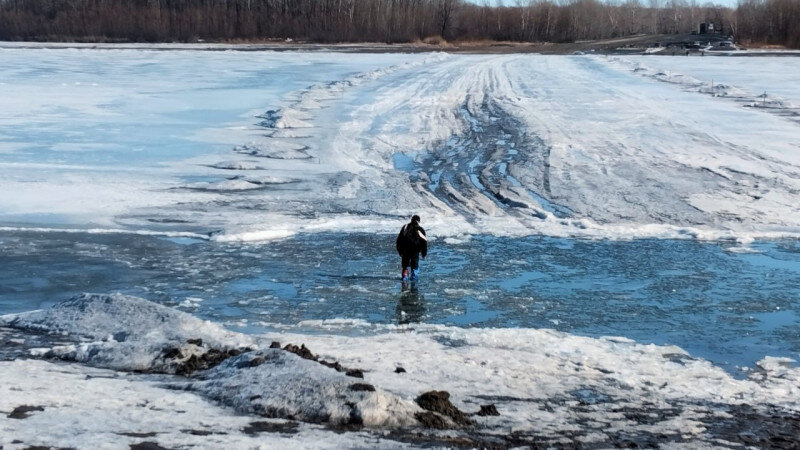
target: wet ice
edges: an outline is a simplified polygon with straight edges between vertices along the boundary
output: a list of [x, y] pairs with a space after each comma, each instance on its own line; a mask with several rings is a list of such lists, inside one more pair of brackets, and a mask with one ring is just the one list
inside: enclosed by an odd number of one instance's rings
[[[749, 253], [729, 252], [737, 244], [665, 240], [604, 241], [531, 237], [514, 239], [479, 236], [464, 242], [432, 241], [430, 258], [422, 261], [422, 278], [411, 291], [402, 292], [399, 278], [399, 260], [392, 255], [393, 235], [321, 234], [256, 245], [117, 235], [84, 236], [19, 233], [3, 237], [3, 263], [0, 273], [8, 286], [0, 301], [1, 312], [16, 312], [39, 308], [79, 292], [123, 292], [142, 296], [251, 333], [289, 328], [318, 332], [298, 324], [304, 321], [336, 318], [362, 320], [375, 324], [427, 323], [477, 327], [552, 328], [588, 336], [621, 335], [643, 342], [678, 345], [697, 357], [706, 358], [736, 374], [740, 367], [751, 367], [765, 355], [796, 357], [800, 348], [796, 330], [797, 299], [800, 295], [800, 252], [793, 241], [751, 244]], [[346, 332], [362, 333], [366, 330], [357, 327]]]

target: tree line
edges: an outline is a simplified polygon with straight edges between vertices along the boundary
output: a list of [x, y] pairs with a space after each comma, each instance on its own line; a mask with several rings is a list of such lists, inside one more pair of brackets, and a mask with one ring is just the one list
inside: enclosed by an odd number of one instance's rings
[[687, 33], [695, 30], [700, 22], [713, 22], [725, 32], [754, 43], [779, 44], [800, 47], [800, 0], [742, 0], [736, 9], [721, 7], [710, 4], [698, 5], [695, 0], [618, 0], [607, 2], [596, 0], [517, 0], [512, 4], [478, 4], [462, 0], [0, 0], [0, 40], [88, 41], [99, 42], [173, 42], [293, 39], [320, 42], [376, 42], [399, 43], [442, 39], [454, 41], [479, 40], [527, 42], [568, 42], [629, 36], [637, 34], [664, 34]]
[[740, 41], [747, 43], [784, 45], [793, 48], [800, 48], [800, 0], [740, 0], [736, 13], [736, 25], [735, 34]]

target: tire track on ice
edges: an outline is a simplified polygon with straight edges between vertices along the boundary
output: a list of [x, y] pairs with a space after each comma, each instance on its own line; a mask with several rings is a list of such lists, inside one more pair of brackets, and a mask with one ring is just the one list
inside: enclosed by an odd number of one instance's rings
[[[523, 123], [502, 107], [503, 96], [502, 85], [508, 75], [493, 67], [490, 73], [483, 73], [457, 109], [457, 115], [464, 125], [462, 132], [452, 136], [444, 142], [429, 149], [419, 165], [419, 169], [429, 181], [422, 184], [436, 197], [474, 224], [482, 215], [502, 216], [508, 215], [529, 226], [533, 225], [530, 219], [545, 220], [550, 216], [565, 217], [571, 213], [568, 209], [553, 202], [550, 184], [550, 147], [538, 136], [528, 131]], [[535, 186], [525, 186], [510, 173], [510, 168], [527, 166], [539, 175]], [[500, 68], [505, 69], [504, 63]]]

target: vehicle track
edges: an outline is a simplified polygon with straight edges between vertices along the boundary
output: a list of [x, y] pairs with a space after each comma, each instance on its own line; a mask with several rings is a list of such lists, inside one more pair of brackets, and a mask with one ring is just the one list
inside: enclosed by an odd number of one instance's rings
[[[474, 223], [479, 215], [495, 215], [508, 214], [520, 219], [545, 219], [549, 213], [561, 218], [570, 214], [568, 209], [553, 202], [550, 186], [550, 148], [536, 135], [525, 131], [526, 127], [517, 119], [503, 109], [495, 97], [485, 95], [480, 100], [468, 95], [458, 111], [460, 118], [465, 124], [464, 132], [454, 136], [432, 149], [418, 162], [420, 178], [427, 182], [417, 184], [419, 190], [427, 190], [440, 200]], [[534, 186], [523, 186], [511, 173], [509, 169], [515, 166], [524, 166], [526, 171], [535, 174]]]

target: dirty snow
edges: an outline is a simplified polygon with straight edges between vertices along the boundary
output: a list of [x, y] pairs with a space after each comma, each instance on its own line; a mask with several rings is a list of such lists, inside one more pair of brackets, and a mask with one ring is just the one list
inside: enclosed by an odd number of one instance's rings
[[[412, 400], [429, 389], [447, 390], [457, 407], [472, 413], [488, 402], [496, 405], [501, 416], [474, 417], [481, 433], [496, 440], [514, 430], [517, 435], [557, 440], [569, 435], [587, 444], [607, 442], [623, 429], [628, 435], [680, 436], [699, 445], [715, 443], [708, 428], [726, 417], [725, 409], [748, 406], [767, 415], [770, 408], [800, 411], [800, 372], [787, 358], [764, 358], [748, 379], [735, 379], [721, 369], [674, 346], [642, 345], [621, 337], [587, 338], [544, 329], [465, 329], [435, 325], [385, 326], [327, 320], [318, 323], [319, 328], [376, 326], [374, 335], [357, 337], [329, 334], [293, 334], [290, 330], [274, 336], [242, 336], [181, 312], [124, 295], [84, 295], [45, 310], [0, 317], [5, 330], [54, 335], [63, 340], [76, 340], [73, 348], [93, 349], [77, 357], [63, 352], [63, 346], [29, 349], [30, 357], [46, 356], [81, 362], [89, 366], [22, 359], [2, 362], [0, 410], [7, 414], [19, 405], [44, 406], [44, 411], [31, 411], [29, 420], [0, 417], [4, 445], [21, 438], [27, 444], [65, 442], [84, 448], [89, 437], [115, 442], [110, 436], [125, 431], [123, 441], [132, 441], [130, 433], [153, 433], [153, 440], [163, 444], [213, 446], [220, 436], [203, 442], [181, 430], [194, 429], [231, 433], [224, 442], [250, 442], [240, 431], [247, 420], [262, 413], [278, 419], [300, 419], [306, 422], [347, 423], [356, 413], [367, 427], [351, 436], [355, 439], [382, 439], [378, 429], [408, 428], [437, 438], [417, 425], [413, 414], [421, 410]], [[147, 358], [130, 359], [131, 349], [157, 362], [164, 347], [200, 337], [207, 339], [203, 346], [250, 344], [246, 352], [188, 377], [136, 374], [131, 371], [162, 373], [164, 366], [139, 364]], [[266, 348], [272, 340], [305, 344], [321, 358], [364, 370], [363, 381], [282, 350]], [[301, 423], [298, 433], [310, 445], [328, 445], [315, 441], [337, 433]], [[357, 381], [374, 385], [374, 392], [354, 391], [348, 387]], [[632, 413], [652, 415], [652, 420], [633, 419]]]

